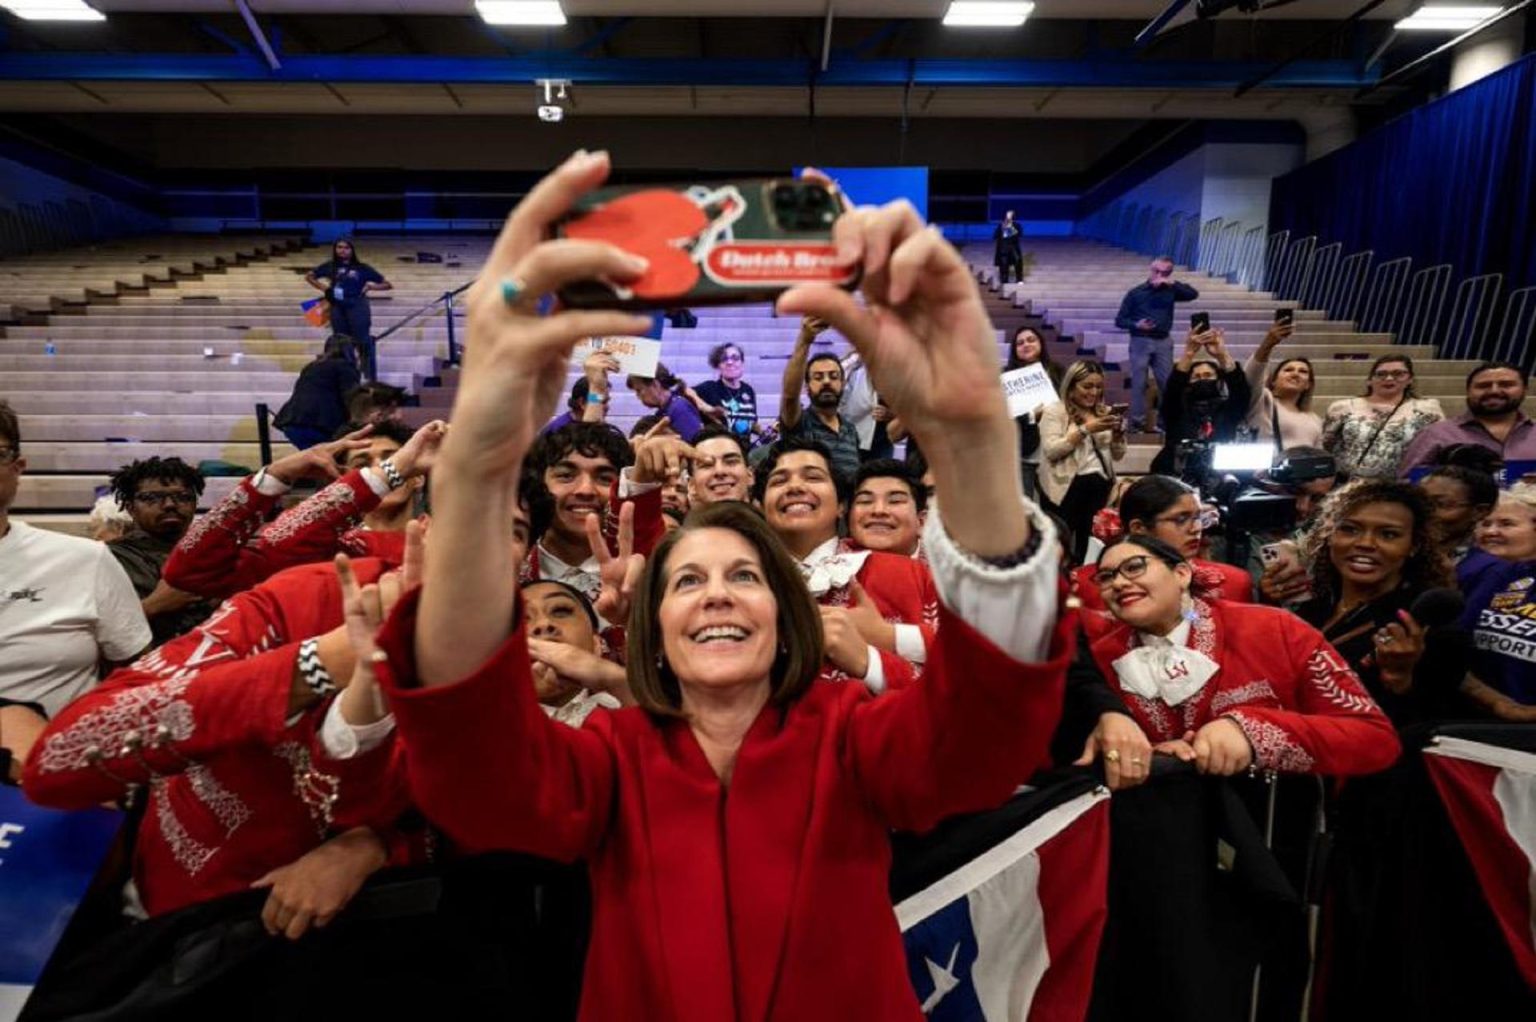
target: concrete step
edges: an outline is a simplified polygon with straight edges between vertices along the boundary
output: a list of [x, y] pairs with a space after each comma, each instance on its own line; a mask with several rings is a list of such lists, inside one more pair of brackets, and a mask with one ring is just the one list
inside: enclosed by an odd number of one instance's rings
[[[222, 460], [255, 468], [261, 464], [258, 444], [251, 442], [170, 442], [154, 441], [132, 442], [84, 442], [32, 441], [26, 438], [24, 449], [29, 472], [58, 472], [109, 473], [132, 461], [156, 456], [165, 457], [176, 456], [194, 465], [201, 460]], [[295, 450], [285, 441], [274, 445], [274, 457], [279, 458]]]
[[[106, 492], [109, 482], [109, 472], [100, 472], [63, 475], [41, 475], [32, 470], [21, 476], [12, 510], [21, 513], [44, 511], [53, 512], [85, 512], [92, 506], [99, 492]], [[220, 501], [240, 483], [238, 478], [219, 477], [208, 479], [205, 490], [199, 501], [199, 509], [206, 510]], [[133, 460], [130, 456], [123, 461]]]

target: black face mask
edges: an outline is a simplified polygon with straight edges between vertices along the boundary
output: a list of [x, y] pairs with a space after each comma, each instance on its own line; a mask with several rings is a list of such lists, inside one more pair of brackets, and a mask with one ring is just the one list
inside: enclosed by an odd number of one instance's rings
[[1191, 382], [1188, 386], [1187, 391], [1188, 398], [1192, 402], [1218, 402], [1221, 398], [1219, 381], [1206, 379]]

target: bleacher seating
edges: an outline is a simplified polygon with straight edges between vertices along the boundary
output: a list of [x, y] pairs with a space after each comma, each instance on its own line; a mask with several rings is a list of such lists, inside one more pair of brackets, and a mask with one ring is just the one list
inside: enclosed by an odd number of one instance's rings
[[[301, 276], [328, 256], [328, 245], [300, 245], [290, 238], [134, 238], [79, 250], [0, 261], [0, 305], [13, 309], [0, 341], [0, 390], [21, 413], [29, 464], [15, 506], [17, 512], [60, 521], [79, 519], [110, 472], [133, 458], [177, 454], [189, 460], [216, 459], [253, 467], [259, 462], [254, 405], [264, 401], [274, 412], [287, 398], [299, 369], [318, 353], [326, 333], [303, 320], [299, 303], [315, 295]], [[967, 246], [966, 255], [984, 284], [1000, 342], [1023, 322], [1042, 329], [1054, 358], [1065, 363], [1082, 351], [1111, 364], [1110, 400], [1125, 400], [1126, 338], [1112, 323], [1122, 293], [1145, 277], [1147, 258], [1088, 240], [1026, 239], [1024, 282], [998, 287], [989, 244]], [[1420, 394], [1439, 398], [1452, 415], [1462, 408], [1463, 378], [1472, 362], [1434, 361], [1432, 347], [1394, 347], [1388, 335], [1366, 334], [1309, 309], [1296, 311], [1297, 335], [1282, 350], [1312, 357], [1319, 377], [1314, 409], [1359, 392], [1368, 359], [1390, 350], [1416, 358]], [[742, 346], [763, 416], [772, 417], [780, 402], [780, 379], [798, 324], [762, 304], [698, 309], [696, 329], [666, 329], [662, 358], [690, 383], [711, 378], [707, 352], [726, 340]], [[358, 252], [396, 285], [372, 300], [375, 334], [473, 277], [490, 246], [488, 237], [360, 238]], [[413, 423], [448, 413], [458, 370], [446, 365], [449, 335], [443, 313], [435, 309], [384, 339], [378, 352], [379, 378], [419, 393], [422, 407], [407, 410]], [[1201, 290], [1201, 299], [1179, 311], [1209, 311], [1241, 359], [1254, 349], [1273, 319], [1274, 297], [1181, 267], [1177, 275]], [[610, 420], [625, 430], [646, 411], [618, 379]], [[1135, 435], [1122, 472], [1144, 472], [1157, 448], [1155, 436]], [[215, 479], [205, 495], [205, 506], [221, 498], [233, 482]], [[829, 332], [820, 346], [843, 350], [842, 341]], [[274, 432], [278, 455], [289, 449]], [[417, 262], [422, 251], [441, 260]]]

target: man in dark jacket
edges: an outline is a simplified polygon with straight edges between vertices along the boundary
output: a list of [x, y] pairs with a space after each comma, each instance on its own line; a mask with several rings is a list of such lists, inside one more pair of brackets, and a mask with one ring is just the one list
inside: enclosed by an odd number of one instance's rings
[[[1151, 263], [1148, 280], [1126, 293], [1116, 318], [1116, 327], [1130, 332], [1129, 353], [1131, 368], [1130, 419], [1140, 425], [1145, 419], [1145, 389], [1147, 371], [1150, 363], [1164, 410], [1168, 404], [1163, 395], [1173, 363], [1171, 334], [1175, 303], [1194, 300], [1200, 294], [1195, 288], [1172, 279], [1174, 264], [1169, 256], [1160, 256]], [[1155, 431], [1155, 424], [1147, 422], [1147, 430]]]
[[1000, 283], [1010, 283], [1010, 269], [1014, 280], [1022, 280], [1022, 258], [1020, 226], [1014, 218], [1014, 211], [1007, 210], [1003, 221], [994, 230], [995, 252], [995, 262], [1000, 272]]
[[362, 382], [354, 343], [349, 336], [335, 334], [328, 339], [321, 355], [302, 369], [291, 396], [274, 418], [273, 424], [282, 431], [295, 448], [302, 450], [333, 439], [336, 430], [349, 421], [347, 397]]
[[216, 608], [217, 603], [174, 588], [162, 580], [163, 565], [192, 522], [205, 482], [196, 469], [180, 459], [154, 457], [132, 462], [114, 473], [110, 480], [113, 496], [133, 520], [133, 526], [123, 537], [108, 544], [108, 548], [126, 572], [135, 589], [152, 630], [154, 647], [193, 629]]

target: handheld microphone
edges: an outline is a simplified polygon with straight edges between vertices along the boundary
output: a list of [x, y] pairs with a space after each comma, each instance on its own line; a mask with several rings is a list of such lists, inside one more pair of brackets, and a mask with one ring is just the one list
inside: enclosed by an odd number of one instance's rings
[[1417, 596], [1409, 608], [1409, 612], [1417, 623], [1426, 628], [1438, 628], [1457, 624], [1465, 608], [1465, 598], [1458, 590], [1442, 587], [1427, 589]]

